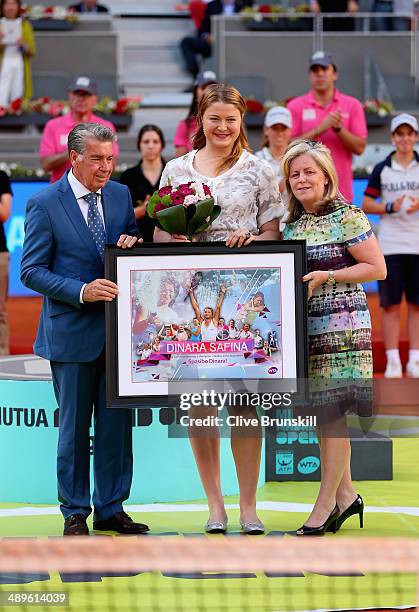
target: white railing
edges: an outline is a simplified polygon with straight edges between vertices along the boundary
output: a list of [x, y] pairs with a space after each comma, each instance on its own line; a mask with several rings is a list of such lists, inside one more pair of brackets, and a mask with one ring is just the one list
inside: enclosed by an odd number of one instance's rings
[[[233, 36], [239, 36], [243, 34], [243, 29], [250, 30], [251, 36], [265, 36], [298, 37], [311, 38], [313, 52], [325, 50], [325, 36], [337, 32], [342, 36], [348, 37], [348, 42], [358, 37], [370, 37], [373, 48], [374, 38], [386, 36], [389, 40], [400, 37], [404, 39], [410, 39], [410, 60], [407, 70], [405, 65], [400, 64], [400, 74], [406, 73], [413, 78], [416, 92], [419, 86], [419, 14], [406, 12], [386, 13], [361, 12], [353, 15], [346, 13], [298, 13], [290, 12], [263, 14], [252, 13], [232, 15], [221, 15], [213, 17], [213, 31], [216, 44], [217, 69], [220, 79], [225, 79], [227, 75], [227, 59], [226, 38]], [[393, 27], [395, 20], [404, 20], [409, 29], [403, 30], [377, 30], [378, 19], [388, 20]], [[352, 20], [354, 30], [330, 30], [330, 18], [337, 23], [341, 20]], [[298, 29], [298, 20], [303, 20], [301, 30]], [[311, 20], [311, 24], [307, 28], [307, 20]], [[290, 20], [288, 30], [286, 20]], [[279, 30], [275, 32], [275, 24]]]

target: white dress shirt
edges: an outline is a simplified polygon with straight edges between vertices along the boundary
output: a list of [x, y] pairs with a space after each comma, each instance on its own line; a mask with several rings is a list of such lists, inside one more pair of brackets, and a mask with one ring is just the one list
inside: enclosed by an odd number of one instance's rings
[[[87, 194], [92, 193], [89, 189], [82, 184], [73, 174], [72, 170], [70, 170], [67, 177], [71, 188], [73, 192], [81, 211], [85, 221], [87, 225], [88, 203], [83, 199]], [[98, 210], [104, 224], [104, 216], [102, 203], [102, 199], [101, 188], [96, 192], [97, 198], [97, 202]]]
[[[67, 176], [70, 186], [73, 192], [79, 206], [84, 219], [87, 225], [88, 207], [88, 203], [82, 198], [86, 195], [92, 192], [84, 186], [73, 174], [72, 170], [70, 170]], [[99, 213], [105, 226], [103, 208], [102, 203], [102, 199], [101, 188], [96, 192], [97, 198], [97, 205]], [[84, 303], [83, 298], [83, 294], [85, 287], [87, 283], [82, 286], [80, 293], [80, 303]]]

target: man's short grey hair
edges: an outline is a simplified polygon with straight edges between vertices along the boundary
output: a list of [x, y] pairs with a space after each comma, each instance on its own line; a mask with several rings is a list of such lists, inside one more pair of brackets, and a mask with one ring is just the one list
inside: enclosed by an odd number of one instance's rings
[[80, 123], [71, 131], [68, 137], [68, 153], [72, 150], [76, 151], [78, 154], [83, 155], [86, 149], [86, 144], [89, 139], [94, 139], [103, 142], [116, 142], [116, 135], [111, 129], [106, 126], [96, 123]]

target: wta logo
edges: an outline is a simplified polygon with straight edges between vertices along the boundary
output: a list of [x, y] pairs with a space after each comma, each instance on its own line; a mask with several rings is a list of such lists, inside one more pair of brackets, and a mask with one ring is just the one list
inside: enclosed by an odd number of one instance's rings
[[278, 369], [277, 367], [270, 367], [268, 370], [268, 374], [273, 375], [277, 373]]
[[300, 460], [297, 466], [298, 471], [302, 474], [310, 474], [315, 472], [320, 466], [320, 461], [318, 457], [312, 456], [307, 456]]

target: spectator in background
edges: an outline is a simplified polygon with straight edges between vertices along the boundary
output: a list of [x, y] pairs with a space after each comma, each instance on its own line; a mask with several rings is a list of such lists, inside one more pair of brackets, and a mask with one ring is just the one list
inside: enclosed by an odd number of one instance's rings
[[387, 15], [382, 16], [372, 19], [372, 30], [377, 31], [389, 31], [393, 29], [393, 20], [390, 16], [393, 11], [393, 0], [374, 0], [372, 7], [372, 12], [379, 13], [384, 13]]
[[[207, 4], [204, 16], [200, 27], [197, 31], [196, 36], [189, 36], [182, 39], [181, 44], [181, 48], [188, 71], [195, 80], [200, 70], [198, 58], [201, 56], [205, 58], [211, 57], [212, 49], [211, 22], [211, 16], [223, 14], [228, 15], [240, 12], [244, 7], [253, 5], [253, 0], [212, 0]], [[187, 90], [191, 91], [194, 88], [193, 87]]]
[[[355, 0], [310, 0], [310, 8], [312, 13], [348, 13], [348, 15], [355, 15], [359, 10], [359, 3]], [[354, 19], [349, 17], [344, 18], [340, 17], [335, 18], [331, 17], [325, 17], [323, 21], [323, 29], [326, 31], [350, 31], [354, 30]]]
[[187, 3], [177, 4], [175, 8], [176, 10], [189, 11], [194, 24], [197, 31], [201, 26], [205, 13], [207, 1], [201, 0], [191, 0]]
[[78, 13], [108, 13], [109, 11], [107, 7], [103, 5], [97, 3], [97, 0], [83, 0], [85, 1], [70, 6], [69, 9], [70, 9]]
[[[55, 182], [61, 178], [65, 171], [71, 168], [68, 155], [67, 142], [68, 135], [78, 123], [98, 123], [108, 127], [115, 133], [115, 128], [112, 123], [98, 116], [94, 115], [92, 111], [98, 100], [96, 84], [88, 77], [80, 76], [73, 80], [69, 87], [69, 99], [70, 111], [65, 115], [52, 119], [46, 123], [40, 145], [40, 159], [42, 167], [46, 172], [51, 172], [51, 182]], [[114, 165], [119, 153], [118, 145], [114, 142]]]
[[278, 182], [283, 204], [287, 207], [287, 191], [281, 169], [281, 161], [291, 139], [292, 127], [292, 117], [290, 111], [284, 107], [278, 106], [270, 109], [266, 114], [264, 122], [264, 140], [262, 145], [262, 149], [255, 153], [256, 156], [268, 162], [274, 171]]
[[206, 88], [211, 84], [217, 83], [217, 79], [216, 74], [212, 71], [208, 70], [201, 73], [196, 79], [193, 90], [192, 101], [186, 119], [180, 121], [176, 130], [173, 143], [175, 147], [176, 157], [179, 157], [191, 151], [193, 138], [197, 129], [196, 112], [197, 114], [198, 105]]
[[293, 125], [292, 136], [308, 140], [318, 140], [324, 144], [330, 149], [339, 180], [339, 190], [350, 203], [353, 199], [353, 193], [352, 154], [361, 155], [365, 149], [367, 138], [367, 130], [365, 114], [361, 103], [353, 97], [341, 93], [336, 87], [338, 73], [331, 55], [322, 51], [318, 51], [311, 57], [309, 65], [309, 77], [312, 88], [307, 94], [293, 99], [288, 105], [292, 118]]
[[372, 19], [372, 29], [376, 31], [389, 31], [393, 30], [402, 31], [410, 30], [410, 19], [406, 17], [391, 17], [392, 13], [404, 12], [413, 13], [413, 0], [374, 0], [372, 11], [378, 13], [384, 13], [387, 15]]
[[12, 192], [9, 178], [5, 172], [0, 171], [0, 355], [9, 355], [9, 337], [8, 328], [7, 305], [9, 270], [9, 256], [4, 228], [4, 224], [10, 216], [12, 197]]
[[1, 0], [0, 5], [1, 22], [0, 31], [0, 106], [8, 106], [13, 100], [32, 97], [32, 81], [30, 59], [35, 54], [35, 41], [32, 27], [29, 21], [21, 18], [21, 5], [20, 0]]
[[363, 210], [368, 213], [381, 215], [378, 237], [386, 261], [388, 273], [386, 280], [379, 281], [380, 304], [382, 309], [382, 324], [387, 360], [385, 378], [399, 378], [403, 376], [399, 352], [400, 326], [400, 306], [404, 292], [408, 306], [409, 356], [407, 367], [407, 376], [419, 379], [419, 157], [414, 148], [418, 138], [418, 122], [414, 116], [404, 113], [393, 118], [391, 125], [391, 137], [395, 150], [386, 159], [375, 166], [368, 183], [363, 200]]
[[138, 230], [145, 243], [153, 241], [154, 226], [146, 214], [146, 205], [151, 195], [158, 189], [162, 173], [165, 166], [165, 161], [162, 156], [162, 152], [165, 146], [165, 139], [162, 131], [158, 126], [151, 124], [147, 124], [140, 129], [137, 140], [137, 147], [140, 153], [140, 158], [139, 163], [123, 172], [120, 178], [120, 183], [124, 184], [129, 188], [134, 208], [134, 214], [136, 218]]
[[[414, 0], [393, 0], [393, 12], [395, 13], [400, 12], [411, 13], [412, 17], [414, 12]], [[393, 17], [393, 30], [400, 31], [408, 31], [411, 29], [411, 25], [412, 19], [408, 17]]]

